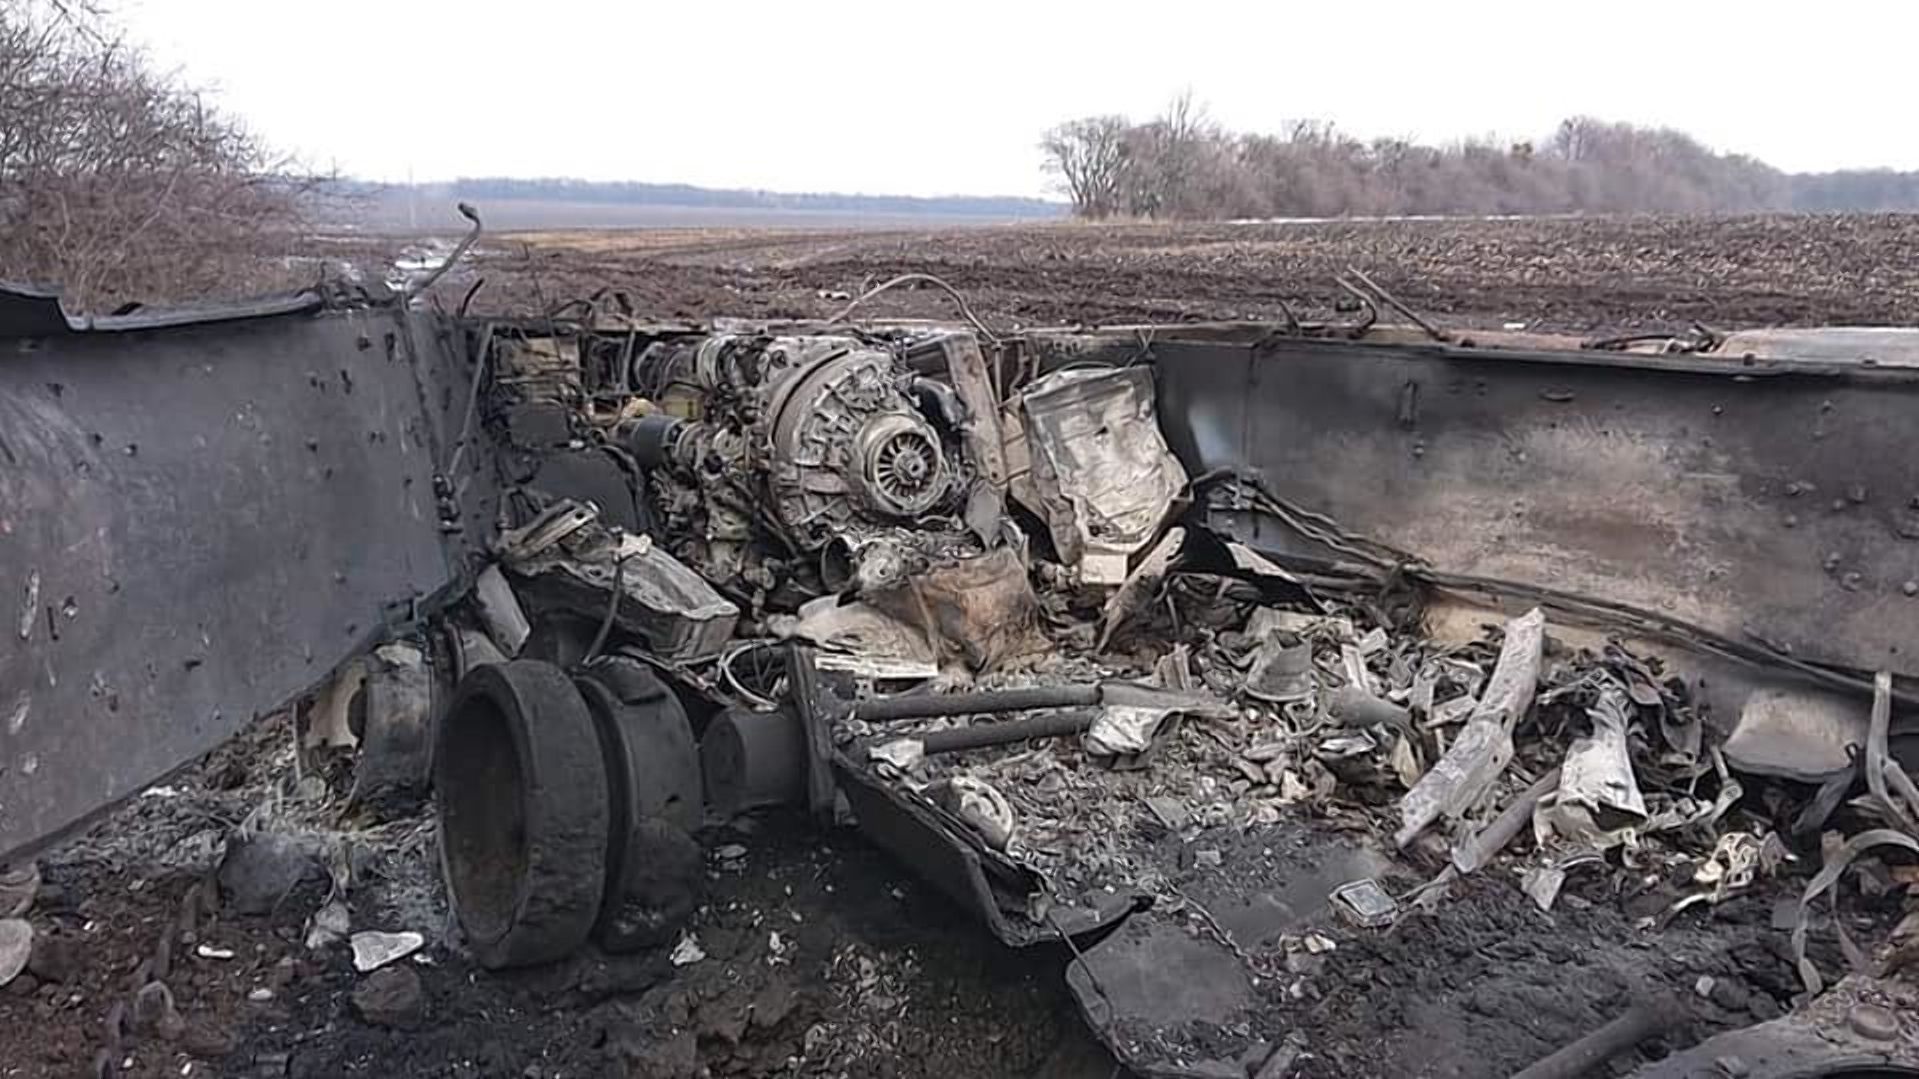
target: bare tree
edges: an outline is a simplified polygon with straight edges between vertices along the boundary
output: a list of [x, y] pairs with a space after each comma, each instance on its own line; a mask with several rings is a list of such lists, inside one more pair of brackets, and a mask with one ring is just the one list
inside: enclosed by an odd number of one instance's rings
[[1130, 127], [1125, 118], [1113, 114], [1070, 121], [1057, 125], [1045, 134], [1040, 145], [1046, 156], [1046, 170], [1058, 177], [1077, 214], [1083, 217], [1098, 219], [1111, 216], [1119, 210], [1122, 173], [1125, 165], [1125, 136]]
[[1155, 142], [1154, 155], [1159, 191], [1158, 201], [1167, 217], [1201, 216], [1200, 208], [1194, 204], [1200, 171], [1217, 132], [1203, 105], [1195, 101], [1192, 90], [1187, 88], [1174, 97], [1152, 128]]
[[199, 95], [156, 73], [139, 53], [116, 42], [95, 10], [58, 1], [7, 0], [0, 8], [0, 277], [60, 284], [72, 302], [96, 310], [138, 300], [248, 291], [285, 282], [287, 261], [313, 180], [295, 177], [241, 126], [206, 106]]
[[1236, 145], [1208, 117], [1189, 89], [1174, 98], [1160, 116], [1149, 122], [1126, 129], [1121, 136], [1119, 203], [1129, 215], [1151, 218], [1195, 218], [1216, 215], [1222, 193], [1243, 187], [1232, 174]]

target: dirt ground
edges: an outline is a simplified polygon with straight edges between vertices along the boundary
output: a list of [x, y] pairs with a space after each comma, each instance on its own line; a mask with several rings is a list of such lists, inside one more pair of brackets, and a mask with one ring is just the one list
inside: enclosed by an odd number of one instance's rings
[[[477, 276], [487, 278], [472, 310], [536, 313], [607, 288], [622, 290], [640, 313], [681, 317], [827, 317], [846, 307], [847, 298], [899, 273], [933, 273], [961, 290], [988, 324], [1003, 326], [1282, 317], [1282, 304], [1305, 316], [1326, 315], [1340, 293], [1332, 278], [1347, 267], [1358, 267], [1406, 302], [1453, 329], [1525, 323], [1528, 328], [1583, 333], [1687, 328], [1694, 320], [1716, 328], [1825, 324], [1911, 324], [1919, 321], [1919, 215], [1558, 218], [1104, 226], [1065, 224], [906, 232], [683, 230], [503, 234], [484, 241], [474, 270], [451, 273], [440, 291], [455, 304]], [[890, 291], [865, 308], [874, 315], [954, 316], [953, 301], [934, 289]]]
[[[298, 782], [283, 720], [269, 721], [45, 856], [33, 919], [40, 930], [64, 942], [65, 969], [22, 975], [0, 993], [0, 1076], [94, 1076], [106, 1061], [128, 1076], [485, 1077], [694, 1076], [779, 1074], [1107, 1079], [1114, 1067], [1079, 1019], [1063, 986], [1064, 952], [1050, 947], [1017, 953], [998, 948], [970, 918], [856, 837], [772, 819], [750, 832], [711, 833], [708, 893], [690, 931], [704, 957], [681, 966], [663, 948], [623, 959], [593, 953], [552, 967], [500, 975], [472, 966], [453, 941], [427, 834], [411, 812], [341, 815], [347, 786]], [[400, 961], [420, 982], [418, 1008], [399, 1022], [369, 1016], [353, 995], [363, 984], [344, 941], [311, 948], [302, 937], [328, 892], [324, 875], [311, 874], [267, 912], [246, 914], [217, 883], [221, 844], [265, 813], [290, 832], [337, 841], [357, 870], [348, 898], [353, 929], [416, 930], [427, 940], [417, 959]], [[128, 985], [163, 947], [178, 1026], [169, 1033], [143, 1023]], [[188, 895], [204, 888], [225, 898], [199, 905], [190, 930], [177, 934]]]
[[[0, 990], [0, 1076], [95, 1076], [103, 1060], [138, 1076], [427, 1076], [756, 1075], [1109, 1077], [1120, 1072], [1089, 1034], [1065, 985], [1066, 953], [1044, 948], [1015, 954], [857, 837], [768, 822], [752, 833], [710, 837], [709, 896], [694, 926], [701, 959], [678, 967], [658, 953], [623, 962], [591, 957], [514, 977], [482, 973], [447, 945], [447, 921], [431, 875], [430, 836], [408, 822], [333, 817], [340, 792], [297, 778], [283, 726], [266, 725], [46, 855], [35, 922], [65, 942], [68, 961]], [[933, 273], [954, 284], [993, 326], [1282, 316], [1282, 304], [1324, 315], [1336, 297], [1331, 275], [1353, 265], [1449, 327], [1501, 325], [1595, 333], [1647, 328], [1919, 321], [1919, 217], [1832, 216], [1019, 227], [936, 232], [767, 232], [694, 230], [492, 237], [438, 288], [449, 307], [483, 277], [473, 311], [532, 313], [608, 289], [623, 291], [636, 312], [671, 317], [823, 317], [844, 308], [851, 296], [900, 272]], [[1615, 899], [1574, 885], [1564, 913], [1539, 915], [1511, 878], [1479, 879], [1440, 919], [1414, 918], [1382, 936], [1344, 936], [1289, 1009], [1314, 1046], [1307, 1075], [1502, 1074], [1610, 1015], [1639, 978], [1692, 988], [1707, 1027], [1752, 1022], [1789, 1006], [1794, 985], [1763, 895], [1691, 918], [1732, 923], [1717, 936], [1695, 925], [1668, 948], [1630, 922]], [[361, 982], [340, 944], [308, 949], [303, 928], [327, 889], [310, 879], [268, 914], [250, 916], [187, 899], [207, 891], [219, 837], [263, 810], [306, 817], [363, 854], [353, 928], [416, 929], [428, 939], [421, 959], [401, 961], [420, 981], [420, 1005], [398, 1026], [370, 1022], [352, 998]], [[165, 1038], [143, 1029], [128, 988], [165, 941], [178, 1024]], [[866, 314], [951, 317], [952, 299], [934, 290], [898, 290], [869, 304]], [[1473, 1018], [1532, 1011], [1530, 1033], [1493, 1043]], [[1624, 940], [1635, 962], [1599, 946]], [[1831, 942], [1815, 941], [1814, 955], [1831, 963]]]

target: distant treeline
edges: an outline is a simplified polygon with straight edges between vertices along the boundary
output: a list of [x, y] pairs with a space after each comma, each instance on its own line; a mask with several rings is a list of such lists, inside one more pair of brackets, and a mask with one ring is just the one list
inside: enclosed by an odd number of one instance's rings
[[1683, 132], [1577, 117], [1564, 121], [1544, 142], [1471, 139], [1440, 147], [1392, 138], [1360, 140], [1324, 122], [1298, 122], [1279, 135], [1233, 133], [1220, 128], [1185, 94], [1150, 122], [1136, 123], [1119, 116], [1096, 116], [1057, 125], [1041, 141], [1047, 167], [1080, 216], [1198, 219], [1399, 214], [1514, 214], [1592, 212], [1886, 211], [1919, 209], [1919, 174], [1882, 170], [1792, 175], [1745, 155], [1714, 152]]
[[1791, 192], [1793, 209], [1813, 211], [1862, 211], [1866, 212], [1919, 210], [1919, 172], [1905, 172], [1888, 169], [1872, 169], [1813, 173], [1787, 174], [1786, 179]]
[[458, 179], [444, 184], [421, 185], [422, 193], [477, 202], [534, 201], [629, 206], [645, 206], [850, 214], [918, 215], [1020, 219], [1061, 216], [1066, 210], [1059, 203], [1033, 198], [956, 196], [924, 197], [847, 194], [791, 194], [756, 190], [707, 188], [692, 185], [633, 182], [600, 182], [561, 178], [522, 179], [490, 177]]

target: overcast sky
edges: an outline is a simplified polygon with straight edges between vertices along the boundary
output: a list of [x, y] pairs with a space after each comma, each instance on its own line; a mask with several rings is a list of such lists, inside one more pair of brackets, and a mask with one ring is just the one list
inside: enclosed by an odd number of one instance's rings
[[113, 0], [127, 34], [278, 146], [315, 165], [370, 179], [420, 181], [479, 175], [564, 176], [806, 191], [920, 194], [1048, 194], [1035, 142], [1052, 122], [1105, 111], [1144, 119], [1187, 86], [1219, 121], [1238, 131], [1275, 131], [1292, 118], [1328, 119], [1358, 136], [1400, 135], [1437, 142], [1479, 133], [1538, 138], [1571, 113], [1681, 127], [1717, 149], [1744, 151], [1791, 171], [1876, 166], [1919, 168], [1919, 131], [1911, 120], [1919, 7], [1913, 0], [1791, 2], [1472, 0], [1348, 4], [1189, 0], [1055, 4], [1043, 0], [916, 3], [522, 0], [341, 0], [295, 5], [279, 0]]

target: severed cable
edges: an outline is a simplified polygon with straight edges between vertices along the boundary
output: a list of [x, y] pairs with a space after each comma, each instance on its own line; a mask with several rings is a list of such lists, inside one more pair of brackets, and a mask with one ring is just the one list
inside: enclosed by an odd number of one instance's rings
[[955, 287], [943, 279], [931, 274], [916, 272], [896, 276], [868, 290], [854, 299], [842, 310], [825, 320], [828, 325], [842, 322], [858, 308], [878, 295], [901, 285], [913, 283], [929, 283], [949, 294], [956, 302], [966, 320], [989, 342], [995, 345], [1000, 344], [1000, 338], [989, 329], [973, 310], [963, 294]]

